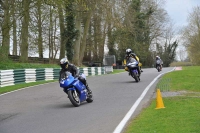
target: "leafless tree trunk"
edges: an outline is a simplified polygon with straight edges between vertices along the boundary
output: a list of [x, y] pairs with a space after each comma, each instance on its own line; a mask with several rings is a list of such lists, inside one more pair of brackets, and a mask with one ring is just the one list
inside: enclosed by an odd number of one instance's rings
[[50, 18], [49, 31], [49, 58], [50, 64], [52, 62], [53, 58], [53, 37], [52, 39], [53, 33], [53, 19], [52, 21], [53, 17], [52, 19], [53, 15], [52, 10], [52, 6], [48, 7], [50, 8]]
[[24, 0], [22, 1], [23, 5], [23, 14], [22, 12], [23, 16], [22, 26], [21, 39], [22, 37], [21, 46], [21, 51], [20, 62], [28, 62], [28, 42], [29, 34], [28, 30], [30, 15], [29, 17], [29, 12], [31, 0]]
[[3, 1], [5, 2], [0, 1], [1, 6], [2, 6], [4, 11], [4, 15], [2, 29], [2, 37], [3, 35], [2, 42], [2, 48], [4, 53], [2, 53], [1, 57], [6, 58], [8, 57], [10, 45], [10, 33], [9, 35], [10, 29], [10, 12], [9, 14], [10, 6], [10, 1], [8, 0]]
[[87, 18], [84, 25], [83, 39], [82, 42], [80, 50], [81, 49], [79, 56], [80, 60], [79, 59], [80, 65], [82, 63], [85, 50], [86, 46], [86, 41], [88, 33], [88, 31], [90, 23], [92, 12], [92, 10], [89, 10], [88, 13]]
[[80, 50], [81, 36], [81, 16], [80, 12], [77, 12], [76, 16], [75, 25], [76, 29], [79, 31], [78, 34], [77, 38], [74, 44], [74, 55], [73, 60], [74, 64], [79, 66], [80, 64], [79, 59], [80, 61], [79, 56]]
[[41, 8], [41, 0], [37, 0], [37, 5], [38, 19], [38, 25], [37, 23], [38, 27], [38, 48], [39, 58], [43, 58], [43, 45], [42, 30], [42, 21], [41, 17], [42, 13]]
[[15, 14], [16, 10], [16, 6], [15, 8], [16, 4], [17, 3], [13, 2], [12, 5], [11, 13], [13, 21], [12, 20], [13, 30], [13, 50], [12, 54], [15, 55], [17, 55], [17, 31], [16, 16]]
[[99, 45], [99, 56], [100, 62], [103, 62], [104, 54], [105, 50], [104, 52], [104, 46], [106, 38], [106, 28], [107, 26], [105, 22], [103, 30], [102, 37], [101, 41]]
[[63, 13], [62, 4], [58, 4], [59, 21], [60, 29], [60, 41], [61, 39], [60, 44], [60, 58], [59, 56], [60, 59], [64, 57], [65, 57], [65, 47], [64, 32], [65, 27], [64, 24], [64, 17]]

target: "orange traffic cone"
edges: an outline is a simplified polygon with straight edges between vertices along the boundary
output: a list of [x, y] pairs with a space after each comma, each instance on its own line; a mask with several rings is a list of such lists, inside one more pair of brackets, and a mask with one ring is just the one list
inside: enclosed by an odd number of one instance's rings
[[158, 109], [165, 108], [163, 102], [160, 90], [161, 89], [157, 89], [157, 95], [156, 104], [156, 108], [154, 109]]

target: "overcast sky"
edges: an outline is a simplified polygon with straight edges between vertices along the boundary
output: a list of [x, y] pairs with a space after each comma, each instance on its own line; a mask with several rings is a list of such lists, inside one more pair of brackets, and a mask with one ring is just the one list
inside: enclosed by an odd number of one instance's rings
[[[165, 7], [164, 7], [170, 17], [174, 23], [177, 28], [180, 28], [187, 25], [187, 18], [189, 14], [190, 13], [191, 13], [193, 8], [197, 6], [200, 6], [200, 0], [165, 0]], [[179, 40], [179, 45], [178, 45], [176, 58], [179, 60], [180, 60], [179, 54], [178, 52], [183, 50], [184, 52], [185, 50], [185, 48], [180, 44], [182, 43], [180, 39]], [[188, 57], [187, 56], [187, 53], [185, 53], [184, 58]], [[178, 34], [177, 36], [179, 36]]]
[[171, 19], [172, 19], [176, 26], [180, 27], [186, 25], [187, 23], [187, 17], [189, 13], [190, 12], [191, 12], [193, 7], [198, 6], [196, 5], [200, 6], [200, 0], [166, 0], [165, 6], [166, 4], [165, 8], [167, 11]]

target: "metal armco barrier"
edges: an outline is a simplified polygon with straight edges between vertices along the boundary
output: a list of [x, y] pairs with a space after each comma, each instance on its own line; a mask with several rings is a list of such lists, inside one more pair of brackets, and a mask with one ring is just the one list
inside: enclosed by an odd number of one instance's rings
[[[41, 68], [39, 69], [23, 69], [5, 70], [0, 70], [0, 87], [10, 86], [13, 85], [21, 83], [27, 83], [41, 81], [54, 80], [59, 79], [59, 73], [60, 69], [58, 68]], [[95, 75], [101, 75], [106, 73], [105, 71], [105, 67], [88, 67], [86, 68], [78, 68], [80, 72], [80, 73], [84, 73], [86, 76]]]

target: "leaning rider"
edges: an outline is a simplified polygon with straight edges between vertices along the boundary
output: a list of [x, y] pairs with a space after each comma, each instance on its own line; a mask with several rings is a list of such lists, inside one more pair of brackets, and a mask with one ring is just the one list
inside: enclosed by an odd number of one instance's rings
[[[139, 72], [138, 70], [140, 76], [141, 72], [143, 72], [141, 69], [142, 63], [139, 62], [139, 57], [133, 52], [132, 51], [129, 47], [127, 50], [126, 48], [126, 53], [124, 61], [124, 64], [126, 64], [128, 59], [131, 57], [135, 59], [137, 62], [138, 60], [139, 66], [138, 64], [139, 68]], [[129, 71], [127, 70], [129, 69], [125, 68], [126, 71]], [[130, 73], [129, 74], [130, 76]]]
[[60, 81], [61, 75], [62, 73], [68, 71], [72, 73], [72, 76], [77, 77], [78, 77], [78, 79], [86, 86], [86, 90], [87, 89], [89, 94], [93, 93], [92, 92], [89, 87], [87, 81], [86, 83], [86, 79], [79, 75], [79, 71], [75, 65], [69, 63], [68, 59], [66, 58], [62, 58], [60, 61], [60, 65], [62, 69], [61, 70], [59, 76], [60, 74], [59, 79]]

